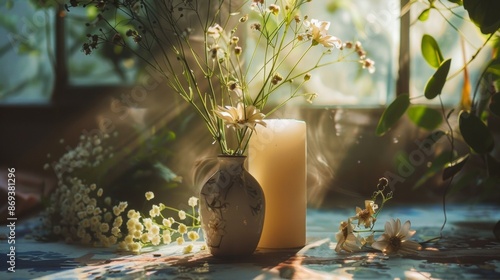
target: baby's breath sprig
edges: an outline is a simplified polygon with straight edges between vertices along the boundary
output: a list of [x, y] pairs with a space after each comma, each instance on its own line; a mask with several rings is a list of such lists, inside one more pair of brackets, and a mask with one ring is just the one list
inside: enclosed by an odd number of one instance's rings
[[[74, 147], [67, 146], [65, 151], [60, 157], [53, 159], [53, 155], [46, 156], [53, 161], [44, 165], [44, 169], [52, 169], [57, 179], [57, 187], [44, 202], [45, 207], [41, 214], [41, 226], [33, 233], [34, 237], [40, 240], [62, 240], [71, 243], [100, 247], [116, 247], [121, 250], [136, 252], [140, 252], [143, 247], [154, 246], [162, 244], [170, 244], [174, 237], [179, 245], [186, 240], [195, 241], [199, 239], [199, 219], [196, 212], [198, 200], [194, 197], [189, 198], [187, 212], [167, 206], [162, 203], [152, 205], [148, 212], [141, 213], [133, 208], [134, 202], [130, 203], [126, 199], [120, 200], [113, 196], [117, 187], [113, 184], [104, 184], [100, 183], [109, 167], [116, 164], [121, 155], [115, 156], [112, 139], [118, 136], [117, 132], [111, 134], [103, 133], [92, 135], [82, 134]], [[137, 153], [134, 158], [148, 157], [148, 161], [158, 159], [145, 149]], [[177, 211], [177, 218], [163, 216], [165, 211]], [[152, 191], [147, 191], [145, 195], [145, 200], [152, 200], [155, 196]], [[190, 252], [195, 247], [188, 243], [183, 252]], [[192, 219], [189, 226], [183, 224], [187, 218]], [[65, 141], [61, 138], [60, 143], [66, 145]]]
[[[69, 181], [71, 188], [63, 186], [57, 188], [55, 192], [51, 197], [51, 204], [42, 214], [42, 228], [44, 235], [37, 236], [41, 239], [62, 239], [69, 243], [77, 243], [85, 245], [108, 247], [117, 245], [119, 249], [139, 253], [143, 247], [156, 246], [162, 244], [168, 245], [175, 239], [178, 245], [183, 245], [186, 240], [197, 241], [200, 237], [200, 225], [199, 218], [196, 213], [197, 200], [194, 196], [188, 200], [192, 209], [192, 214], [188, 214], [181, 210], [166, 206], [161, 203], [159, 205], [153, 204], [148, 216], [133, 209], [125, 211], [129, 204], [125, 201], [112, 205], [109, 197], [103, 198], [104, 190], [94, 184], [86, 185], [79, 180], [75, 178]], [[178, 220], [172, 217], [166, 217], [162, 215], [162, 210], [175, 210], [178, 214]], [[192, 251], [193, 245], [189, 244], [182, 251], [188, 253]], [[188, 217], [193, 220], [189, 227], [183, 221]], [[148, 192], [147, 196], [153, 192]]]
[[[74, 148], [70, 148], [58, 159], [51, 164], [45, 164], [46, 169], [52, 167], [58, 180], [56, 190], [50, 195], [46, 207], [41, 215], [41, 228], [37, 230], [36, 238], [43, 240], [63, 240], [67, 242], [100, 247], [116, 247], [121, 250], [139, 253], [143, 247], [156, 246], [162, 244], [169, 244], [174, 240], [180, 245], [198, 240], [200, 236], [200, 223], [197, 211], [198, 198], [194, 197], [188, 198], [189, 209], [187, 214], [184, 210], [167, 206], [162, 203], [152, 205], [148, 213], [143, 213], [131, 208], [127, 201], [117, 201], [109, 196], [109, 188], [91, 182], [100, 180], [102, 170], [106, 170], [114, 158], [112, 145], [108, 142], [111, 136], [104, 133], [102, 137], [82, 135]], [[193, 244], [187, 244], [182, 251], [189, 254], [194, 248]], [[145, 200], [152, 200], [155, 196], [153, 191], [146, 191]], [[163, 216], [168, 211], [173, 211], [177, 213], [178, 218]], [[189, 226], [184, 223], [187, 218], [192, 219]]]
[[51, 196], [49, 206], [43, 211], [41, 216], [42, 224], [42, 234], [37, 238], [46, 239], [62, 239], [69, 243], [76, 243], [97, 246], [109, 247], [115, 245], [122, 235], [121, 228], [123, 221], [123, 214], [128, 206], [126, 201], [119, 202], [113, 205], [110, 197], [104, 196], [104, 190], [98, 187], [94, 184], [86, 184], [76, 177], [71, 178], [67, 177], [64, 184], [59, 186]]
[[[162, 203], [152, 205], [148, 215], [142, 214], [135, 210], [129, 210], [127, 215], [128, 219], [126, 223], [128, 232], [123, 241], [119, 242], [119, 248], [123, 250], [139, 253], [143, 247], [156, 246], [162, 244], [168, 245], [174, 241], [179, 245], [184, 245], [186, 241], [197, 241], [200, 237], [200, 220], [195, 209], [197, 205], [198, 201], [196, 197], [192, 197], [187, 201], [192, 210], [192, 214], [189, 214], [182, 210], [167, 206]], [[192, 244], [187, 244], [182, 251], [188, 254], [194, 248]], [[175, 217], [164, 215], [166, 210], [177, 212], [178, 220]], [[149, 191], [145, 193], [147, 201], [154, 198], [154, 193]], [[186, 225], [184, 221], [189, 217], [192, 221], [190, 226]]]

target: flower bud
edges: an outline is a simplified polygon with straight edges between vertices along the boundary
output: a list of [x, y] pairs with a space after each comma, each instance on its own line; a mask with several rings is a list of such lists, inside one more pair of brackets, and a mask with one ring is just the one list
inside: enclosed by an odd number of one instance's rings
[[242, 48], [240, 46], [236, 46], [234, 49], [234, 51], [236, 55], [240, 55], [242, 52]]
[[280, 11], [280, 7], [278, 5], [272, 4], [269, 6], [269, 10], [272, 14], [277, 15], [278, 15], [279, 11]]
[[251, 29], [259, 31], [261, 30], [261, 25], [259, 23], [255, 23], [251, 25]]
[[239, 23], [240, 21], [242, 23], [247, 21], [248, 19], [248, 15], [246, 15], [242, 17], [239, 19]]
[[280, 74], [276, 73], [275, 73], [272, 78], [271, 83], [274, 85], [276, 85], [283, 80], [282, 76]]

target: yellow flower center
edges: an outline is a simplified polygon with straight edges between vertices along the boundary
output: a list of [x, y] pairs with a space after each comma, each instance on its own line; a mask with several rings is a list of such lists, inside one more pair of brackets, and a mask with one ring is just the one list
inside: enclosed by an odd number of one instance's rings
[[393, 236], [392, 238], [391, 236], [389, 240], [388, 251], [393, 252], [395, 252], [399, 250], [401, 246], [401, 238], [397, 237], [398, 236]]

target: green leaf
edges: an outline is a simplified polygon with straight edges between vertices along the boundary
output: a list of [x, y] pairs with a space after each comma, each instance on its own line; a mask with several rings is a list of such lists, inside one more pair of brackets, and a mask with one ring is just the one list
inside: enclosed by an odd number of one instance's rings
[[477, 185], [478, 178], [482, 176], [482, 172], [480, 170], [476, 169], [471, 169], [473, 170], [463, 170], [460, 175], [455, 178], [454, 177], [453, 183], [447, 194], [447, 196], [452, 196], [458, 193], [462, 190], [471, 186], [471, 184]]
[[26, 42], [20, 42], [18, 50], [18, 53], [21, 54], [39, 55], [40, 54], [40, 50], [37, 49], [32, 45]]
[[427, 62], [428, 64], [434, 68], [438, 68], [442, 63], [444, 59], [441, 52], [436, 40], [430, 35], [426, 34], [424, 34], [421, 41], [421, 51], [424, 58]]
[[483, 34], [490, 34], [496, 32], [500, 27], [500, 1], [496, 0], [463, 0], [464, 9], [468, 11], [469, 16], [474, 23], [478, 26]]
[[12, 8], [14, 4], [13, 0], [7, 0], [5, 4], [6, 9], [8, 10], [12, 9]]
[[466, 155], [457, 159], [450, 163], [446, 164], [445, 168], [443, 171], [443, 175], [441, 179], [446, 180], [457, 174], [463, 167], [469, 158], [469, 154]]
[[154, 165], [154, 167], [158, 173], [158, 175], [162, 178], [167, 182], [178, 182], [179, 178], [180, 177], [176, 174], [169, 168], [160, 162], [156, 162]]
[[495, 89], [500, 89], [500, 79], [495, 80], [493, 81], [493, 85]]
[[17, 26], [17, 22], [19, 21], [19, 17], [17, 15], [9, 14], [2, 14], [2, 16], [0, 18], [0, 27], [7, 29], [5, 30], [11, 33], [11, 34], [7, 35], [11, 37], [18, 33]]
[[413, 186], [412, 188], [413, 190], [417, 189], [422, 186], [430, 179], [443, 170], [446, 164], [449, 163], [452, 153], [449, 151], [444, 151], [435, 157], [430, 166], [426, 171], [420, 178]]
[[490, 111], [497, 116], [499, 116], [500, 118], [500, 93], [495, 93], [491, 98], [491, 103], [490, 101], [489, 107]]
[[500, 63], [498, 62], [492, 64], [487, 68], [487, 72], [491, 73], [497, 76], [500, 76]]
[[436, 97], [437, 95], [441, 94], [441, 92], [446, 82], [446, 81], [449, 71], [451, 63], [451, 58], [446, 60], [439, 66], [439, 67], [433, 75], [428, 81], [425, 87], [424, 94], [427, 99], [432, 99]]
[[419, 127], [429, 130], [433, 130], [440, 126], [443, 120], [442, 115], [438, 110], [430, 108], [426, 106], [422, 105], [416, 105], [411, 107], [407, 110], [407, 114], [411, 121], [415, 123]]
[[403, 115], [409, 107], [410, 103], [408, 94], [401, 94], [386, 108], [381, 117], [377, 126], [376, 131], [376, 135], [380, 136], [384, 135]]
[[492, 134], [489, 130], [487, 126], [476, 116], [471, 114], [466, 111], [461, 111], [459, 115], [459, 125], [460, 131], [465, 141], [476, 153], [481, 154], [487, 153], [491, 151], [494, 147], [494, 140]]
[[421, 12], [422, 13], [418, 16], [418, 20], [423, 22], [427, 20], [429, 18], [430, 12], [430, 10], [432, 9], [428, 8]]
[[493, 74], [497, 76], [500, 76], [500, 59], [496, 59], [492, 60], [486, 69], [486, 71]]

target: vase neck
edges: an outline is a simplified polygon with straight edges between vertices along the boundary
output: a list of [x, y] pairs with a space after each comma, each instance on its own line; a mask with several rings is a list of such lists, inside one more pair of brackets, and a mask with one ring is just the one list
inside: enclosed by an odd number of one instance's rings
[[245, 156], [239, 156], [223, 155], [219, 155], [218, 158], [219, 168], [222, 169], [226, 169], [230, 170], [235, 173], [238, 172], [238, 173], [244, 170], [244, 163], [247, 157]]

